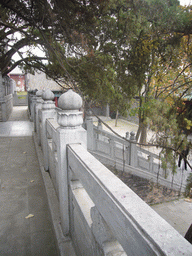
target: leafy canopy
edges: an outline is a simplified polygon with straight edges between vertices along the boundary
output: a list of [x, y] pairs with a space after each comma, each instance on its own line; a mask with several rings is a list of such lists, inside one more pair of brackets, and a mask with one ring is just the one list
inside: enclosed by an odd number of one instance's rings
[[[180, 99], [191, 90], [191, 40], [192, 24], [191, 7], [181, 7], [178, 0], [110, 0], [106, 1], [98, 0], [61, 0], [38, 0], [14, 1], [2, 0], [0, 7], [0, 29], [1, 71], [4, 76], [19, 63], [27, 70], [40, 69], [64, 87], [66, 85], [77, 90], [86, 98], [104, 103], [108, 103], [116, 110], [125, 112], [128, 107], [128, 103], [135, 95], [139, 96], [140, 102], [138, 110], [141, 129], [145, 135], [147, 126], [151, 127], [157, 135], [155, 140], [163, 147], [172, 148], [177, 152], [183, 148], [186, 143], [181, 143], [178, 132], [179, 122], [175, 111], [181, 104]], [[33, 47], [39, 47], [45, 52], [45, 57], [40, 57], [28, 50], [25, 56], [23, 52], [24, 46]], [[15, 63], [12, 58], [17, 51], [21, 59]], [[21, 33], [21, 38], [15, 39], [15, 32]], [[191, 125], [188, 117], [184, 117], [188, 127]], [[178, 148], [179, 144], [183, 146]], [[173, 140], [167, 139], [171, 137]]]

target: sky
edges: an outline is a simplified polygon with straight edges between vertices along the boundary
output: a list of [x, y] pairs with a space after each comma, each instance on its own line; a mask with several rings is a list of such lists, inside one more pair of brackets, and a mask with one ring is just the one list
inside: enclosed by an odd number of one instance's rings
[[192, 0], [180, 0], [180, 4], [184, 6], [185, 5], [187, 5], [192, 4]]

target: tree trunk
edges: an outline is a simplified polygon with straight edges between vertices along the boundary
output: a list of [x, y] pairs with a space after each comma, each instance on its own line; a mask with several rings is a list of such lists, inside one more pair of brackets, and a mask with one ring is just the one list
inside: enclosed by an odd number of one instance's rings
[[147, 137], [147, 127], [144, 123], [145, 118], [145, 114], [143, 110], [141, 110], [142, 108], [143, 102], [142, 97], [140, 97], [140, 101], [139, 116], [139, 126], [136, 136], [136, 141], [140, 143], [145, 143], [146, 145]]
[[136, 141], [138, 142], [140, 136], [141, 130], [141, 123], [139, 121], [139, 125], [136, 136]]
[[146, 144], [147, 142], [147, 126], [142, 122], [140, 122], [139, 125], [138, 132], [137, 130], [136, 140], [137, 142]]
[[142, 128], [141, 132], [140, 141], [138, 142], [146, 144], [147, 142], [147, 126], [143, 124], [142, 123]]

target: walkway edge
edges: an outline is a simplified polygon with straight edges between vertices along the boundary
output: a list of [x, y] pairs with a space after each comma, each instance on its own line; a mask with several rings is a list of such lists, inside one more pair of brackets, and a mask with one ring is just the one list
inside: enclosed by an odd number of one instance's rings
[[76, 255], [70, 237], [68, 237], [64, 236], [61, 228], [60, 221], [60, 215], [58, 198], [57, 198], [49, 173], [44, 170], [43, 161], [43, 154], [41, 149], [37, 142], [37, 136], [33, 131], [33, 138], [38, 159], [41, 172], [44, 183], [45, 189], [47, 196], [48, 204], [51, 216], [53, 226], [53, 230], [55, 234], [57, 247], [59, 252], [60, 256], [74, 256]]

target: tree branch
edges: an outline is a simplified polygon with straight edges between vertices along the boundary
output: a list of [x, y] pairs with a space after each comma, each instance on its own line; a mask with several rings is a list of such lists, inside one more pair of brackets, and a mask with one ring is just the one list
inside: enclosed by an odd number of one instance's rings
[[47, 60], [47, 58], [34, 56], [32, 57], [27, 57], [19, 60], [14, 63], [9, 69], [7, 68], [2, 74], [2, 76], [4, 76], [11, 72], [14, 68], [23, 62], [25, 62], [33, 60]]

